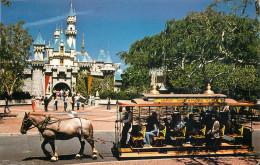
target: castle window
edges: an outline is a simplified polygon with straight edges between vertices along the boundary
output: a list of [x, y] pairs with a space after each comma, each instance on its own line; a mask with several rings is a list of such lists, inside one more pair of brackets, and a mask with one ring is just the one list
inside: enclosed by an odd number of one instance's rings
[[64, 65], [64, 60], [62, 59], [60, 59], [60, 65]]
[[64, 46], [60, 46], [60, 53], [64, 53]]
[[72, 28], [69, 29], [72, 30]]

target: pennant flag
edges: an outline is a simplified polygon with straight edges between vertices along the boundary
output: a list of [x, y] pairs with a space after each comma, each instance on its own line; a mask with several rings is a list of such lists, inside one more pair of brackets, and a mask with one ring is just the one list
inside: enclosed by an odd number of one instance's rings
[[88, 95], [90, 90], [92, 79], [94, 77], [88, 77]]
[[50, 76], [46, 76], [45, 83], [45, 95], [46, 93], [46, 92], [50, 78]]

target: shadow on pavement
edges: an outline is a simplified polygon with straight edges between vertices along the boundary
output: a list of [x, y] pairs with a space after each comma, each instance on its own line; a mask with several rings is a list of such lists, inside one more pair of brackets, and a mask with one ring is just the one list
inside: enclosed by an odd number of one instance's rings
[[[75, 159], [76, 154], [75, 156], [75, 154], [70, 154], [72, 155], [61, 155], [57, 156], [59, 157], [59, 160], [71, 160]], [[49, 157], [50, 158], [44, 157], [29, 157], [22, 160], [23, 161], [39, 160], [43, 160], [50, 161], [51, 158]], [[93, 158], [89, 155], [85, 155], [85, 154], [79, 159], [91, 159]]]

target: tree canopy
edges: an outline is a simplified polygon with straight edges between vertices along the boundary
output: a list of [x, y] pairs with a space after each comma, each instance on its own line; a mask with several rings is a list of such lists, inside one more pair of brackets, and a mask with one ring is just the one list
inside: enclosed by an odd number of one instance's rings
[[11, 2], [8, 0], [1, 0], [1, 4], [2, 3], [5, 5], [10, 7], [11, 6]]
[[11, 96], [15, 90], [19, 87], [23, 79], [24, 74], [24, 69], [28, 67], [28, 65], [27, 61], [31, 55], [30, 51], [30, 47], [32, 43], [33, 40], [30, 34], [28, 34], [28, 28], [24, 28], [22, 27], [24, 23], [25, 22], [21, 21], [16, 24], [8, 24], [6, 27], [5, 25], [1, 23], [0, 25], [1, 33], [1, 45], [0, 49], [1, 59], [0, 65], [1, 65], [0, 77], [1, 81], [1, 91], [7, 92], [8, 96]]
[[[258, 79], [252, 79], [253, 82], [246, 81], [237, 88], [234, 88], [234, 80], [226, 82], [227, 78], [231, 79], [231, 77], [235, 78], [233, 72], [239, 73], [238, 70], [250, 74], [247, 76], [257, 77], [256, 69], [259, 64], [259, 24], [257, 19], [253, 19], [246, 16], [239, 16], [233, 13], [227, 13], [208, 7], [204, 12], [189, 12], [186, 17], [180, 20], [173, 19], [166, 22], [165, 29], [156, 35], [139, 40], [132, 44], [128, 52], [123, 52], [119, 53], [120, 58], [125, 60], [126, 64], [130, 64], [131, 69], [126, 70], [126, 75], [130, 75], [127, 80], [129, 82], [138, 77], [136, 74], [134, 79], [132, 73], [142, 70], [144, 74], [148, 75], [151, 69], [164, 67], [167, 74], [166, 84], [171, 91], [181, 93], [199, 93], [203, 91], [208, 83], [212, 84], [213, 89], [220, 93], [230, 94], [232, 89], [236, 89], [240, 92], [248, 96], [244, 90], [250, 90], [246, 86], [250, 86], [251, 95], [255, 91], [259, 89], [259, 85], [257, 85]], [[238, 74], [236, 79], [242, 82], [243, 76]], [[137, 86], [138, 84], [125, 83], [131, 86]], [[218, 87], [222, 85], [223, 89]], [[139, 86], [144, 85], [139, 83]], [[223, 86], [223, 84], [230, 84]], [[143, 83], [149, 83], [148, 81]]]

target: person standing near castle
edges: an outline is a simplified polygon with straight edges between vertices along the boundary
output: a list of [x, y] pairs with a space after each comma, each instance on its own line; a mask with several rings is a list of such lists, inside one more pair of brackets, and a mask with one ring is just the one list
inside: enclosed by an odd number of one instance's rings
[[35, 106], [36, 102], [35, 97], [34, 95], [32, 98], [32, 109], [34, 113], [35, 111]]
[[108, 103], [107, 104], [107, 110], [110, 110], [111, 99], [109, 95], [107, 98]]
[[5, 97], [5, 104], [4, 113], [6, 113], [6, 110], [7, 108], [10, 114], [11, 112], [8, 105], [8, 99], [9, 98]]
[[75, 94], [73, 94], [71, 102], [72, 110], [73, 112], [74, 110], [75, 98]]
[[64, 112], [66, 112], [67, 106], [68, 97], [67, 94], [64, 98]]
[[77, 104], [77, 110], [79, 110], [80, 104], [80, 94], [78, 94], [76, 98]]
[[44, 102], [44, 109], [46, 113], [48, 111], [48, 107], [49, 101], [46, 96], [43, 102]]

